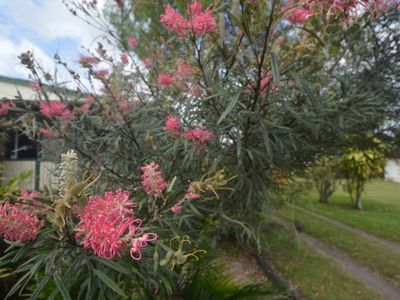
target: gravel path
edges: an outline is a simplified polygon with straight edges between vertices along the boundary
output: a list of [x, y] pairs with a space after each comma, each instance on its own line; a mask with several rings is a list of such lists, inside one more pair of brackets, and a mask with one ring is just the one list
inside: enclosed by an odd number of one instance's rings
[[348, 256], [334, 249], [319, 241], [303, 233], [299, 233], [300, 237], [317, 251], [323, 255], [327, 256], [334, 259], [344, 267], [348, 271], [352, 274], [358, 279], [374, 289], [383, 295], [388, 299], [393, 300], [400, 300], [400, 290], [394, 286], [383, 277], [374, 273], [368, 268], [360, 265], [351, 260]]
[[400, 251], [400, 243], [394, 242], [395, 241], [390, 241], [359, 229], [342, 223], [338, 221], [324, 216], [313, 212], [293, 204], [290, 206], [298, 210], [331, 224], [351, 232], [357, 235], [363, 236], [364, 237], [370, 240], [378, 243], [395, 250]]
[[[400, 300], [400, 290], [383, 277], [375, 273], [367, 267], [366, 267], [354, 262], [351, 258], [339, 251], [302, 232], [297, 232], [300, 239], [308, 244], [319, 253], [335, 260], [347, 270], [351, 274], [366, 285], [374, 289], [379, 293], [383, 295], [390, 300]], [[276, 217], [271, 217], [275, 222], [286, 228], [292, 228], [294, 226], [281, 219]]]

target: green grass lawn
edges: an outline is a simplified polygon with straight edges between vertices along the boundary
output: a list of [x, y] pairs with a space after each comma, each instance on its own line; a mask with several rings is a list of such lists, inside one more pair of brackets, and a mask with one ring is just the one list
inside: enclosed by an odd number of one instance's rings
[[400, 288], [400, 252], [384, 246], [348, 231], [318, 219], [308, 214], [289, 207], [286, 207], [276, 212], [278, 216], [289, 222], [293, 222], [301, 226], [303, 231], [315, 238], [346, 254], [361, 265], [367, 266], [372, 270], [384, 276], [396, 286]]
[[344, 223], [393, 241], [400, 242], [400, 183], [386, 182], [378, 180], [367, 183], [363, 202], [364, 210], [361, 212], [351, 208], [349, 197], [340, 187], [332, 196], [329, 204], [322, 204], [318, 202], [318, 194], [314, 191], [310, 192], [309, 196], [302, 199], [296, 200], [295, 204], [310, 210], [321, 214]]
[[266, 234], [262, 242], [264, 247], [268, 251], [270, 261], [282, 272], [286, 279], [291, 281], [307, 299], [341, 300], [368, 299], [384, 299], [384, 297], [378, 294], [350, 275], [339, 265], [335, 261], [321, 255], [307, 245], [297, 240], [295, 234], [289, 230], [276, 228], [270, 233]]

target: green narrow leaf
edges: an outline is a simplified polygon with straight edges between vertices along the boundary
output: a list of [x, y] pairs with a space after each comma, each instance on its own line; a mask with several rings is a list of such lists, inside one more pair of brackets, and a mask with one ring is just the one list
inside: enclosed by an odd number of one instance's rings
[[169, 185], [167, 189], [167, 193], [170, 193], [172, 190], [174, 186], [177, 179], [177, 178], [175, 175], [174, 177]]
[[278, 60], [276, 54], [273, 52], [271, 52], [270, 56], [271, 62], [271, 66], [273, 73], [273, 79], [276, 86], [277, 84], [277, 87], [280, 83], [280, 71], [278, 63]]
[[125, 275], [130, 275], [129, 271], [116, 262], [115, 261], [103, 259], [95, 257], [90, 257], [90, 260], [92, 260], [100, 263], [120, 273], [127, 274]]
[[119, 287], [117, 283], [114, 281], [108, 276], [102, 272], [94, 269], [95, 270], [93, 270], [96, 276], [106, 285], [112, 290], [121, 296], [125, 298], [127, 298], [127, 296], [123, 290]]
[[300, 77], [297, 73], [293, 72], [291, 72], [292, 75], [296, 82], [301, 85], [303, 92], [307, 95], [311, 102], [317, 112], [320, 112], [320, 107], [318, 102], [312, 89], [312, 84], [306, 80]]
[[54, 272], [50, 272], [52, 273], [47, 274], [43, 280], [40, 283], [37, 287], [34, 292], [29, 299], [36, 300], [40, 294], [41, 292], [48, 282], [53, 275]]
[[218, 124], [220, 124], [233, 109], [235, 106], [239, 98], [240, 94], [239, 92], [238, 94], [234, 96], [229, 104], [225, 110], [221, 115], [217, 123]]
[[261, 125], [262, 135], [266, 151], [267, 151], [267, 159], [270, 163], [271, 162], [273, 158], [273, 154], [270, 142], [270, 138], [268, 132], [268, 131], [263, 121], [260, 122]]
[[72, 299], [69, 294], [68, 290], [64, 284], [61, 279], [61, 278], [57, 275], [53, 277], [55, 281], [57, 288], [61, 294], [63, 298], [63, 300], [72, 300]]

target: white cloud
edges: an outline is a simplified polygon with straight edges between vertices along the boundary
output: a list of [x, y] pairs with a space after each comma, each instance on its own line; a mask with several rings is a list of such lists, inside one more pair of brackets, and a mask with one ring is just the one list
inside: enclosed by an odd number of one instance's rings
[[23, 29], [32, 31], [39, 37], [45, 40], [53, 40], [59, 38], [69, 38], [76, 39], [79, 45], [83, 45], [89, 47], [102, 32], [70, 13], [61, 0], [42, 0], [38, 1], [30, 0], [16, 1], [0, 0], [0, 10], [13, 20], [17, 26]]
[[55, 67], [54, 61], [39, 47], [30, 41], [25, 39], [21, 40], [22, 41], [16, 43], [9, 39], [0, 37], [0, 74], [3, 74], [7, 76], [28, 78], [29, 71], [23, 66], [19, 63], [18, 55], [23, 52], [30, 50], [34, 53], [35, 57], [45, 70], [52, 73]]

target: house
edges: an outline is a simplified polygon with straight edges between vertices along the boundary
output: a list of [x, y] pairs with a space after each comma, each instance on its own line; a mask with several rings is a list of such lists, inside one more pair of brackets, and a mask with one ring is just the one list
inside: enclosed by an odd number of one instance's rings
[[384, 177], [386, 181], [400, 182], [400, 158], [389, 158], [386, 163], [385, 165], [384, 172]]
[[[40, 149], [40, 143], [32, 140], [22, 133], [14, 129], [0, 129], [3, 133], [2, 148], [3, 153], [0, 153], [0, 158], [3, 158], [2, 175], [3, 181], [11, 178], [25, 171], [31, 171], [31, 178], [23, 182], [20, 187], [32, 190], [37, 190], [41, 189], [46, 185], [50, 185], [55, 182], [54, 171], [56, 166], [54, 162], [41, 158], [45, 157]], [[31, 83], [27, 80], [18, 79], [2, 76], [0, 76], [0, 99], [7, 99], [11, 101], [16, 101], [17, 94], [25, 101], [36, 101], [37, 97], [35, 92], [31, 89]]]

